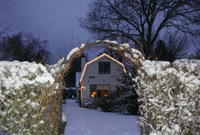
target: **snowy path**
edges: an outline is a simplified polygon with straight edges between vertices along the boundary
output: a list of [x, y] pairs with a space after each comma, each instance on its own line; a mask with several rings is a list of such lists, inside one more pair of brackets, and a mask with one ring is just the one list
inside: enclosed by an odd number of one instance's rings
[[79, 107], [75, 100], [67, 100], [67, 101], [63, 109], [65, 114], [67, 118], [67, 125], [65, 129], [65, 135], [139, 135], [139, 130], [138, 125], [136, 122], [138, 118], [137, 116], [134, 116], [120, 115], [116, 113], [110, 113], [102, 112], [99, 110], [91, 110], [84, 108]]

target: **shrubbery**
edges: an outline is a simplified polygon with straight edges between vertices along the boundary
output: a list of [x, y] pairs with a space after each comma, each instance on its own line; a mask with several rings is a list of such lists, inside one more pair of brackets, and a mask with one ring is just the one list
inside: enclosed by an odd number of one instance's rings
[[[98, 41], [92, 44], [88, 44], [89, 47], [85, 47], [85, 44], [80, 47], [81, 49], [77, 47], [70, 52], [67, 58], [68, 64], [71, 57], [74, 57], [83, 51], [97, 44], [106, 44], [106, 47], [120, 53], [123, 56], [131, 63], [136, 66], [138, 75], [137, 78], [132, 77], [137, 83], [137, 89], [135, 89], [139, 97], [141, 118], [139, 123], [142, 127], [143, 134], [147, 134], [151, 133], [169, 135], [182, 135], [199, 134], [200, 128], [199, 115], [200, 117], [200, 61], [190, 60], [180, 60], [172, 63], [166, 62], [160, 62], [144, 60], [144, 58], [140, 52], [132, 48], [127, 44], [123, 44], [119, 45], [118, 43], [109, 41]], [[34, 63], [26, 66], [22, 63], [18, 63], [18, 66], [13, 66], [11, 62], [8, 67], [1, 63], [0, 69], [0, 131], [5, 131], [11, 134], [59, 134], [58, 128], [60, 124], [59, 121], [62, 117], [60, 105], [59, 106], [62, 97], [61, 92], [61, 85], [60, 78], [61, 74], [60, 69], [65, 68], [65, 71], [69, 70], [70, 64], [64, 65], [66, 64], [59, 63], [52, 66], [47, 66], [46, 68], [40, 64], [38, 66]], [[103, 106], [102, 109], [110, 111], [110, 108], [114, 108], [113, 102], [116, 103], [124, 100], [119, 100], [122, 95], [103, 101], [103, 105], [109, 101], [109, 106]], [[129, 103], [121, 103], [126, 104], [129, 109]], [[26, 125], [27, 120], [30, 124]], [[19, 70], [16, 73], [15, 70]], [[27, 105], [28, 109], [25, 109]], [[131, 97], [130, 94], [126, 93]]]
[[115, 107], [118, 113], [119, 111], [121, 114], [132, 115], [139, 115], [139, 109], [138, 96], [134, 93], [136, 92], [130, 91], [127, 92], [119, 97], [115, 99], [114, 103], [115, 102], [116, 103]]
[[172, 63], [165, 62], [147, 61], [147, 60], [143, 62], [143, 65], [139, 71], [139, 76], [136, 78], [139, 80], [138, 87], [139, 85], [138, 93], [140, 97], [139, 101], [143, 103], [140, 106], [141, 117], [139, 122], [143, 129], [143, 134], [156, 133], [159, 135], [161, 134], [168, 135], [195, 135], [199, 134], [200, 128], [200, 124], [199, 120], [200, 114], [200, 61], [194, 60], [178, 60]]
[[80, 104], [82, 107], [92, 109], [97, 109], [97, 107], [98, 103], [97, 105], [98, 100], [92, 99], [83, 99], [82, 106], [80, 102]]
[[117, 92], [112, 93], [108, 95], [108, 97], [101, 99], [99, 99], [98, 104], [98, 106], [103, 110], [101, 111], [110, 112], [119, 112], [120, 114], [133, 115], [137, 115], [139, 114], [138, 107], [137, 95], [133, 93], [130, 91], [127, 92], [121, 95]]
[[98, 105], [101, 109], [102, 111], [109, 112], [113, 112], [114, 111], [114, 107], [115, 105], [114, 101], [117, 97], [117, 94], [115, 93], [111, 93], [113, 94], [109, 94], [109, 96], [98, 100]]
[[[28, 62], [20, 62], [16, 61], [12, 62], [0, 62], [0, 130], [10, 134], [59, 134], [61, 129], [59, 129], [61, 124], [65, 122], [61, 121], [62, 118], [62, 102], [59, 79], [60, 75], [60, 70], [50, 66], [46, 66], [46, 67], [41, 64], [32, 63]], [[58, 64], [56, 67], [59, 68]]]
[[135, 85], [136, 87], [136, 84], [132, 79], [133, 76], [135, 76], [135, 70], [129, 66], [128, 65], [126, 66], [127, 72], [125, 73], [123, 72], [120, 77], [117, 78], [118, 82], [120, 83], [116, 85], [116, 87], [117, 91], [113, 93], [109, 93], [109, 95], [107, 98], [103, 99], [100, 100], [100, 105], [103, 111], [118, 112], [122, 114], [131, 115], [138, 115], [139, 113], [138, 106], [139, 108], [138, 97], [134, 88]]

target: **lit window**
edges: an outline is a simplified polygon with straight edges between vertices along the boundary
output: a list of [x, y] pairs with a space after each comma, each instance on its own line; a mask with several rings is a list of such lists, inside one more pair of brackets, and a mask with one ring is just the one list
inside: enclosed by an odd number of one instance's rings
[[103, 97], [107, 97], [108, 95], [108, 90], [103, 90]]
[[108, 85], [90, 85], [90, 97], [92, 98], [96, 98], [94, 99], [98, 98], [96, 99], [100, 98], [103, 98], [108, 96], [108, 89], [109, 89]]
[[96, 91], [95, 90], [91, 90], [90, 96], [91, 98], [95, 98], [96, 96]]
[[99, 74], [110, 74], [110, 62], [99, 62]]
[[96, 93], [97, 85], [90, 85], [90, 97], [92, 98], [96, 98]]

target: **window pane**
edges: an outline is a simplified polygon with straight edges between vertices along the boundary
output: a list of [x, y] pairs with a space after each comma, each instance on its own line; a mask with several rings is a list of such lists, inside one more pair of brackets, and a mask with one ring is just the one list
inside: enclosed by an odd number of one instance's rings
[[108, 90], [103, 90], [103, 97], [107, 97], [108, 95]]
[[104, 73], [104, 62], [99, 62], [99, 73]]
[[108, 85], [103, 85], [103, 90], [108, 90]]
[[99, 62], [99, 73], [102, 74], [110, 74], [110, 62]]
[[102, 98], [102, 90], [97, 90], [97, 98]]
[[90, 97], [92, 98], [96, 98], [96, 90], [91, 90], [90, 93]]
[[90, 85], [90, 90], [96, 90], [97, 89], [97, 85]]
[[97, 89], [100, 90], [102, 90], [102, 85], [97, 85]]
[[105, 73], [109, 74], [110, 72], [110, 62], [105, 62], [105, 65], [104, 69]]

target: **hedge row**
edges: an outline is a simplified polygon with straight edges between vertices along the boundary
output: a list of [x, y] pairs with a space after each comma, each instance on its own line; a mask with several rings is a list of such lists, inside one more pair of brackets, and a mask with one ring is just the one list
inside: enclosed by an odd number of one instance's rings
[[61, 87], [59, 81], [59, 75], [62, 71], [58, 64], [53, 66], [44, 66], [40, 64], [25, 62], [20, 62], [16, 61], [10, 62], [2, 61], [0, 64], [0, 131], [11, 134], [29, 134], [33, 135], [44, 134], [59, 134], [59, 130], [60, 120], [62, 115], [61, 112], [62, 106], [61, 102], [62, 98], [60, 89]]

